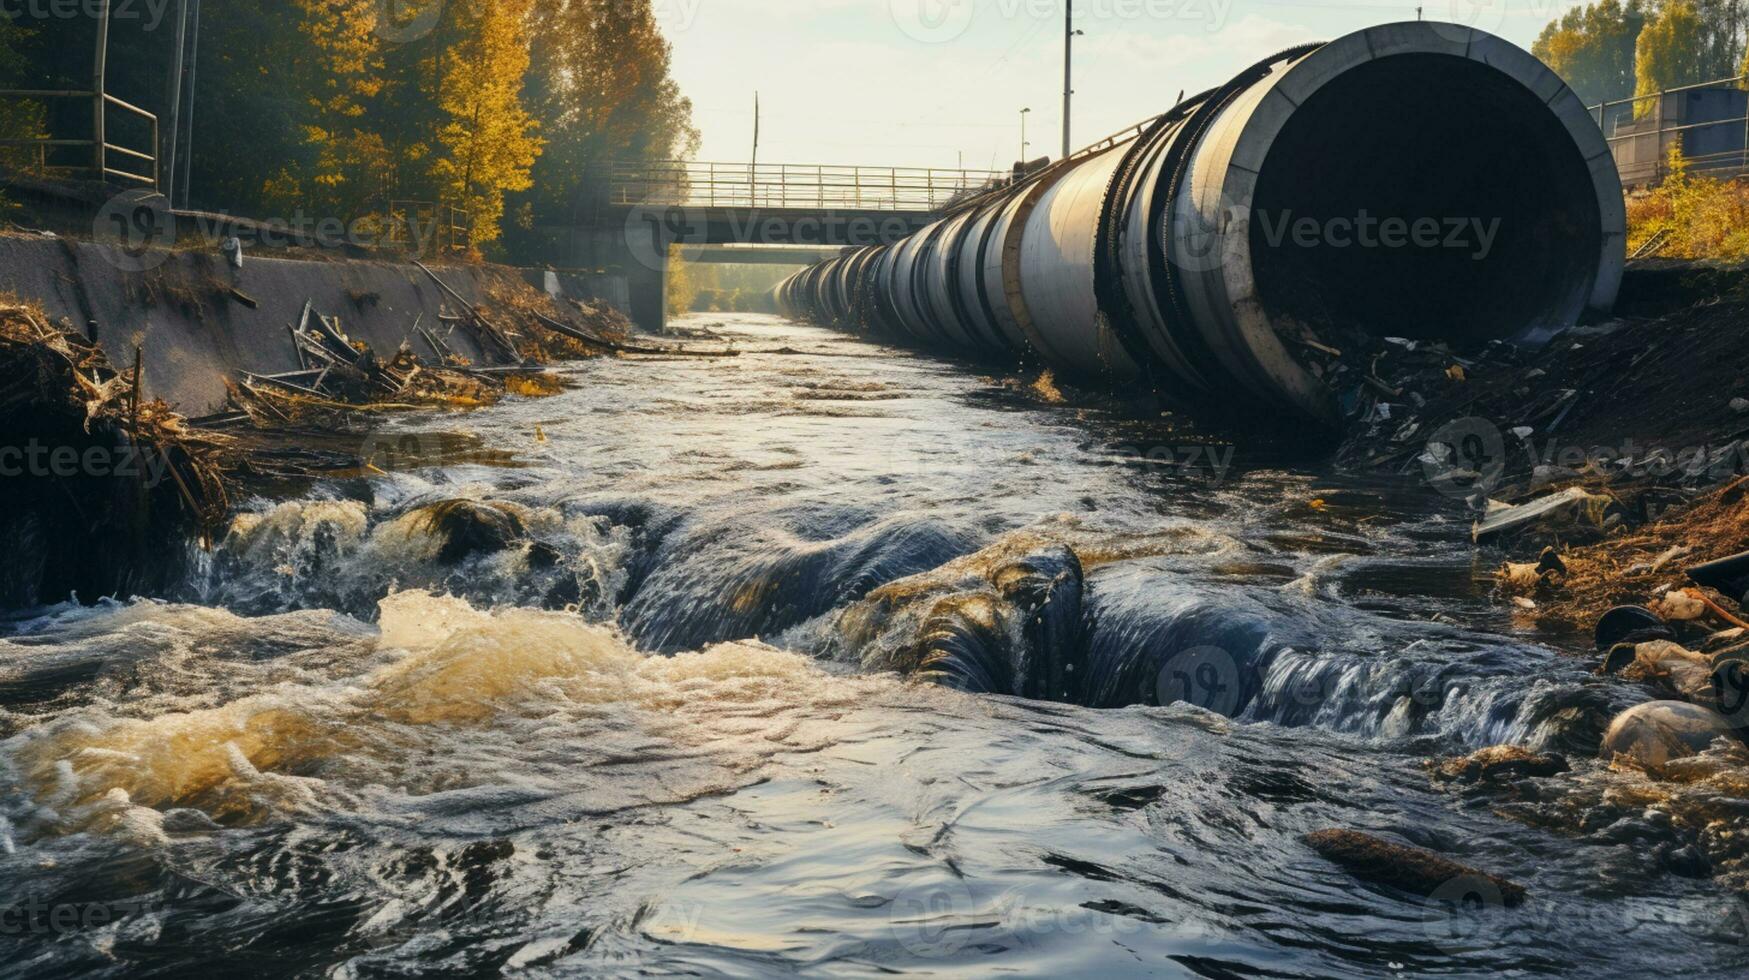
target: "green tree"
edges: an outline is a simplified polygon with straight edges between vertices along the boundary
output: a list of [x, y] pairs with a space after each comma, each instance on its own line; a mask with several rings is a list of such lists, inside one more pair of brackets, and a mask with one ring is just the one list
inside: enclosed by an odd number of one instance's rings
[[1749, 0], [1690, 0], [1703, 25], [1699, 56], [1704, 82], [1735, 76], [1744, 60], [1745, 47], [1749, 45]]
[[[700, 138], [691, 121], [692, 107], [672, 78], [670, 46], [661, 33], [650, 0], [535, 0], [532, 57], [526, 93], [531, 112], [540, 120], [546, 147], [533, 169], [533, 190], [522, 197], [530, 225], [569, 226], [598, 204], [610, 161], [676, 159], [695, 153]], [[526, 259], [538, 259], [544, 241], [536, 235], [524, 235], [519, 250]]]
[[[30, 60], [27, 49], [33, 33], [10, 20], [0, 19], [0, 87], [19, 87], [30, 71]], [[34, 100], [0, 99], [0, 139], [33, 139], [45, 136], [46, 121], [44, 107]], [[0, 147], [0, 164], [10, 169], [24, 170], [34, 167], [38, 161], [35, 150], [30, 147]]]

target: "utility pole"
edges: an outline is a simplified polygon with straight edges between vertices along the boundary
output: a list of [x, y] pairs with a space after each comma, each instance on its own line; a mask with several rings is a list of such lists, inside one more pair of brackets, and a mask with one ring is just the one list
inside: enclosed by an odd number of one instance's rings
[[749, 199], [751, 205], [757, 206], [757, 164], [760, 135], [760, 127], [761, 115], [759, 94], [756, 89], [755, 96], [752, 154], [752, 164], [750, 174]]
[[201, 0], [193, 0], [192, 6], [187, 75], [187, 109], [186, 124], [188, 152], [182, 155], [182, 178], [179, 185], [183, 191], [183, 208], [191, 206], [190, 194], [192, 161], [194, 142], [194, 116], [201, 14]]
[[187, 0], [177, 0], [176, 25], [174, 32], [174, 52], [170, 61], [168, 84], [168, 138], [158, 150], [164, 160], [157, 170], [166, 175], [165, 186], [161, 189], [173, 208], [177, 168], [177, 151], [180, 135], [179, 125], [182, 102], [182, 90], [187, 23]]
[[98, 17], [93, 73], [93, 139], [96, 179], [101, 183], [107, 179], [106, 134], [106, 70], [111, 8], [111, 0], [101, 0]]
[[1072, 83], [1072, 50], [1074, 37], [1079, 33], [1074, 29], [1073, 0], [1065, 0], [1065, 41], [1062, 157], [1066, 159], [1072, 153], [1071, 130], [1071, 108], [1073, 92]]
[[1032, 109], [1028, 107], [1020, 110], [1021, 128], [1021, 144], [1020, 163], [1024, 165], [1027, 161], [1027, 157], [1030, 144], [1027, 138], [1027, 118]]

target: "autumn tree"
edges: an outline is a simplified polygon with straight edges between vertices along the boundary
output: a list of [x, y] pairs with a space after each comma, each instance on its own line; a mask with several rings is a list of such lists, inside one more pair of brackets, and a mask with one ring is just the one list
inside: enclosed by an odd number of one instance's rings
[[[1707, 46], [1707, 31], [1691, 0], [1665, 0], [1657, 14], [1649, 20], [1639, 35], [1636, 51], [1636, 96], [1647, 96], [1672, 87], [1709, 81], [1704, 53]], [[1636, 117], [1651, 114], [1655, 104], [1654, 100], [1648, 99], [1635, 105]]]
[[[609, 161], [679, 159], [696, 151], [699, 137], [691, 122], [692, 103], [682, 95], [670, 72], [671, 48], [663, 37], [650, 0], [535, 0], [532, 57], [527, 89], [530, 109], [540, 119], [546, 149], [533, 169], [533, 190], [521, 198], [528, 225], [571, 225], [597, 203], [593, 195], [603, 187]], [[520, 250], [531, 259], [546, 245], [537, 235], [519, 235]]]
[[[670, 75], [670, 53], [649, 0], [227, 0], [207, 4], [200, 28], [197, 83], [192, 88], [193, 149], [181, 158], [190, 166], [189, 199], [197, 207], [265, 218], [356, 218], [384, 214], [395, 200], [453, 204], [472, 215], [476, 243], [502, 241], [502, 227], [572, 224], [609, 158], [677, 158], [697, 148], [690, 107]], [[89, 80], [96, 27], [91, 18], [66, 18], [24, 26], [0, 18], [0, 80], [16, 87], [72, 90]], [[173, 30], [149, 30], [141, 20], [116, 19], [109, 48], [110, 90], [166, 119]], [[42, 109], [14, 101], [0, 107], [0, 129], [74, 139], [90, 132], [90, 106], [60, 99]], [[112, 127], [124, 144], [147, 142], [126, 114], [112, 114]], [[525, 237], [518, 257], [538, 262], [541, 244]]]
[[1557, 21], [1550, 21], [1530, 49], [1567, 82], [1587, 105], [1624, 98], [1633, 93], [1635, 86], [1635, 44], [1646, 18], [1642, 0], [1603, 0], [1588, 6], [1571, 8]]
[[530, 172], [542, 148], [537, 123], [519, 99], [529, 61], [530, 0], [470, 0], [465, 6], [466, 29], [462, 41], [446, 54], [439, 103], [446, 120], [438, 129], [437, 140], [443, 149], [432, 170], [444, 198], [468, 212], [475, 247], [498, 239], [506, 191], [526, 191], [531, 185]]

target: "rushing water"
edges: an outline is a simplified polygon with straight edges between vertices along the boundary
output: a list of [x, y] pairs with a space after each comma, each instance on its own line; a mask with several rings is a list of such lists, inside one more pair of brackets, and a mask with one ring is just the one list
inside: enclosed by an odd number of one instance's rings
[[[1420, 489], [1330, 478], [1280, 444], [1179, 430], [1117, 406], [1057, 404], [1049, 390], [768, 318], [741, 315], [712, 325], [742, 357], [605, 360], [572, 367], [574, 390], [467, 415], [404, 420], [369, 446], [391, 472], [252, 507], [173, 598], [14, 613], [0, 639], [0, 942], [9, 976], [188, 971], [197, 964], [269, 975], [811, 973], [1285, 976], [1496, 973], [1741, 975], [1749, 966], [1744, 906], [1705, 876], [1682, 875], [1684, 846], [1658, 812], [1617, 787], [1568, 806], [1440, 788], [1421, 762], [1508, 741], [1570, 754], [1580, 781], [1613, 787], [1591, 757], [1610, 713], [1648, 697], [1524, 637], [1482, 594], [1460, 504]], [[1299, 836], [1328, 826], [1365, 829], [1439, 851], [1527, 886], [1526, 907], [1479, 908], [1362, 883], [1307, 850]], [[456, 498], [488, 503], [512, 523], [511, 546], [453, 550], [422, 507]], [[444, 459], [441, 431], [464, 432], [518, 457], [508, 468]]]

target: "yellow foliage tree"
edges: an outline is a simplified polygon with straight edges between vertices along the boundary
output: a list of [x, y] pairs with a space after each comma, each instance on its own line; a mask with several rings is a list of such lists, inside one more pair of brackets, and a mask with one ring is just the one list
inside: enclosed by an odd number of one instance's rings
[[[393, 169], [393, 155], [367, 117], [370, 101], [383, 90], [377, 20], [383, 5], [377, 0], [297, 0], [303, 15], [301, 27], [316, 55], [316, 78], [310, 98], [310, 122], [305, 126], [306, 138], [318, 151], [309, 184], [320, 191], [322, 199], [313, 203], [351, 214], [371, 196], [385, 189]], [[299, 182], [280, 180], [280, 187]]]
[[531, 0], [470, 0], [462, 16], [467, 25], [463, 41], [446, 52], [439, 105], [447, 121], [439, 127], [437, 141], [442, 148], [432, 171], [447, 201], [469, 212], [472, 242], [476, 247], [496, 240], [500, 234], [505, 192], [527, 190], [531, 185], [530, 173], [543, 145], [536, 133], [539, 124], [521, 103], [521, 88], [530, 61], [528, 31]]
[[[1709, 32], [1705, 23], [1689, 0], [1666, 0], [1656, 15], [1647, 22], [1637, 40], [1635, 65], [1636, 97], [1650, 96], [1669, 88], [1712, 80], [1705, 77], [1705, 53], [1709, 40]], [[1655, 100], [1647, 98], [1635, 105], [1635, 117], [1648, 116], [1654, 110]]]

